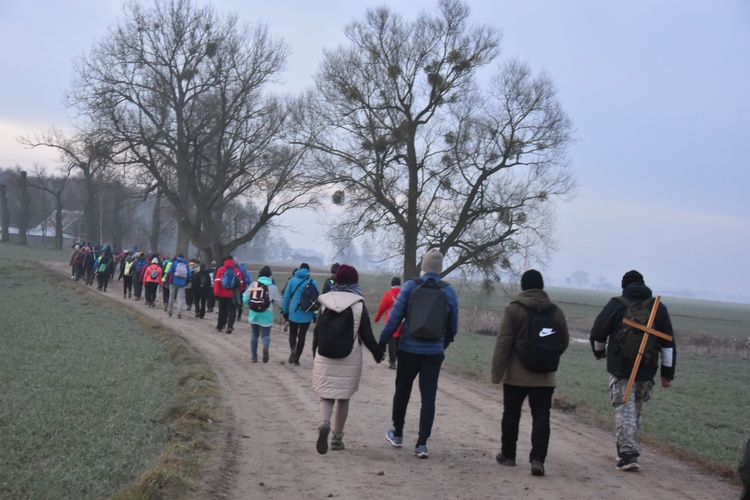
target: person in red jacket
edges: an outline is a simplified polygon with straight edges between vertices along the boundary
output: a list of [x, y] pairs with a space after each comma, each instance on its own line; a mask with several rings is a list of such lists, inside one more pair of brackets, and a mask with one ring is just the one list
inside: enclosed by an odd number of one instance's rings
[[[374, 318], [374, 322], [379, 322], [379, 319], [384, 315], [384, 321], [387, 322], [389, 314], [401, 289], [401, 281], [399, 277], [394, 277], [391, 281], [391, 288], [385, 292], [381, 301], [380, 305]], [[396, 365], [398, 345], [401, 332], [401, 326], [399, 326], [388, 344], [389, 368], [396, 369]]]
[[[232, 334], [234, 324], [236, 317], [236, 305], [241, 299], [241, 292], [243, 284], [242, 278], [242, 274], [235, 264], [234, 259], [229, 255], [224, 261], [224, 265], [218, 268], [214, 276], [214, 294], [218, 303], [218, 320], [216, 328], [221, 333], [226, 325], [226, 334]], [[234, 286], [230, 289], [225, 286], [224, 274], [229, 272], [235, 274]]]
[[151, 262], [151, 264], [143, 271], [143, 280], [145, 291], [145, 306], [154, 307], [154, 305], [158, 288], [161, 284], [162, 276], [162, 270], [158, 258], [154, 257]]

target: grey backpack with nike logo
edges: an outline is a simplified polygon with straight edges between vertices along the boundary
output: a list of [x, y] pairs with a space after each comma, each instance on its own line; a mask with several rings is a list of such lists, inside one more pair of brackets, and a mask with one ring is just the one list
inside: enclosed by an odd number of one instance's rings
[[523, 348], [516, 353], [523, 367], [532, 372], [539, 373], [555, 372], [558, 368], [560, 357], [563, 351], [562, 327], [555, 319], [556, 305], [550, 304], [546, 309], [540, 310], [530, 307], [518, 301], [512, 302], [522, 307], [528, 315], [528, 327], [523, 340]]

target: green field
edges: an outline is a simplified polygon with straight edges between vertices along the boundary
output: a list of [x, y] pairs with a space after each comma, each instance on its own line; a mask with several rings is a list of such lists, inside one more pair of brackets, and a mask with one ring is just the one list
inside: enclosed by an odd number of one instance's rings
[[[206, 422], [214, 420], [219, 391], [213, 374], [176, 335], [103, 298], [85, 292], [66, 277], [52, 276], [34, 263], [39, 260], [67, 261], [70, 253], [0, 244], [0, 269], [6, 285], [0, 289], [0, 427], [0, 498], [102, 498], [124, 491], [119, 498], [130, 498], [128, 491], [149, 498], [147, 484], [173, 488], [173, 497], [190, 486], [212, 444]], [[677, 372], [674, 386], [667, 391], [657, 386], [645, 409], [644, 438], [661, 449], [690, 459], [726, 476], [732, 478], [749, 432], [747, 416], [750, 412], [750, 363], [747, 352], [750, 336], [750, 305], [663, 298], [672, 315], [678, 347]], [[466, 285], [458, 287], [462, 309], [459, 338], [446, 353], [446, 370], [488, 383], [494, 333], [509, 297], [500, 289], [487, 296]], [[596, 425], [613, 428], [604, 363], [595, 361], [587, 344], [573, 344], [562, 359], [555, 396], [558, 407]], [[610, 294], [550, 288], [550, 297], [564, 309], [575, 336], [582, 338]], [[360, 282], [372, 316], [390, 281], [390, 276], [361, 275]], [[190, 448], [177, 470], [165, 468], [159, 456], [175, 454], [174, 446]], [[285, 276], [291, 269], [274, 265], [275, 277]], [[179, 421], [182, 414], [195, 416], [191, 422]], [[327, 275], [316, 273], [315, 277], [321, 285]], [[382, 322], [373, 325], [376, 335], [382, 328]], [[169, 441], [177, 433], [181, 443]], [[249, 266], [254, 275], [258, 266]]]

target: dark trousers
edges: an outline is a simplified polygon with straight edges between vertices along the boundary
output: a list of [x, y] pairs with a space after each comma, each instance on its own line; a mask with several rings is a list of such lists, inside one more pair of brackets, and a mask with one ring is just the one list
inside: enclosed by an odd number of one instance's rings
[[296, 353], [295, 358], [295, 362], [299, 362], [299, 360], [304, 348], [306, 339], [306, 333], [311, 322], [303, 323], [297, 323], [289, 320], [289, 340], [290, 350]]
[[221, 330], [226, 326], [228, 330], [233, 328], [235, 321], [236, 314], [235, 307], [235, 303], [233, 298], [227, 298], [217, 297], [216, 300], [218, 303], [218, 318], [217, 329]]
[[132, 276], [123, 275], [123, 292], [125, 297], [126, 297], [132, 294], [133, 278]]
[[170, 293], [170, 288], [168, 285], [164, 285], [166, 286], [163, 286], [163, 302], [165, 305], [169, 303]]
[[537, 460], [544, 464], [547, 455], [550, 432], [550, 411], [554, 387], [526, 387], [503, 384], [503, 400], [504, 408], [501, 427], [502, 432], [501, 443], [501, 451], [504, 456], [515, 460], [521, 413], [523, 402], [528, 397], [532, 420], [531, 445], [530, 460]]
[[192, 287], [186, 287], [185, 290], [185, 302], [188, 311], [191, 310], [192, 305], [195, 301], [195, 295], [193, 291]]
[[396, 372], [395, 389], [392, 411], [392, 419], [396, 436], [402, 436], [406, 413], [415, 378], [419, 375], [419, 387], [421, 398], [418, 445], [426, 444], [426, 440], [430, 437], [435, 415], [435, 405], [439, 374], [445, 357], [443, 353], [429, 355], [412, 353], [401, 350], [398, 353], [398, 364]]
[[97, 273], [97, 278], [98, 288], [96, 289], [106, 291], [109, 279], [109, 275], [106, 273]]
[[136, 299], [140, 299], [141, 297], [142, 292], [143, 288], [143, 284], [141, 280], [136, 276], [133, 283], [133, 294], [135, 295]]
[[195, 309], [195, 316], [200, 318], [204, 318], [206, 312], [207, 294], [205, 293], [197, 293], [193, 292], [194, 301]]
[[154, 282], [146, 282], [144, 286], [145, 290], [145, 302], [150, 305], [154, 305], [155, 300], [157, 295], [158, 283]]
[[394, 363], [397, 359], [397, 352], [399, 344], [400, 337], [392, 337], [388, 344], [388, 352], [389, 362]]

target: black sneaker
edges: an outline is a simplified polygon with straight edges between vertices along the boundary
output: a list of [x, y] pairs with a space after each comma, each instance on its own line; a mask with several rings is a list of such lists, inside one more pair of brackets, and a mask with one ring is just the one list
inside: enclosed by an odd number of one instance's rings
[[531, 463], [531, 474], [535, 476], [544, 476], [545, 474], [544, 466], [540, 461], [536, 460], [532, 460]]
[[232, 328], [228, 328], [226, 332], [227, 334], [231, 334], [233, 330]]
[[501, 452], [496, 455], [496, 459], [497, 463], [506, 466], [516, 466], [516, 462], [515, 459], [513, 459], [506, 457]]
[[316, 450], [319, 454], [324, 455], [328, 452], [328, 437], [330, 430], [330, 426], [327, 422], [323, 422], [318, 426], [319, 435], [316, 444]]
[[267, 363], [269, 360], [269, 348], [267, 347], [263, 347], [262, 355], [262, 359], [263, 363]]
[[634, 472], [639, 470], [640, 468], [637, 462], [637, 456], [633, 455], [624, 455], [617, 464], [616, 469], [622, 471], [630, 471]]

